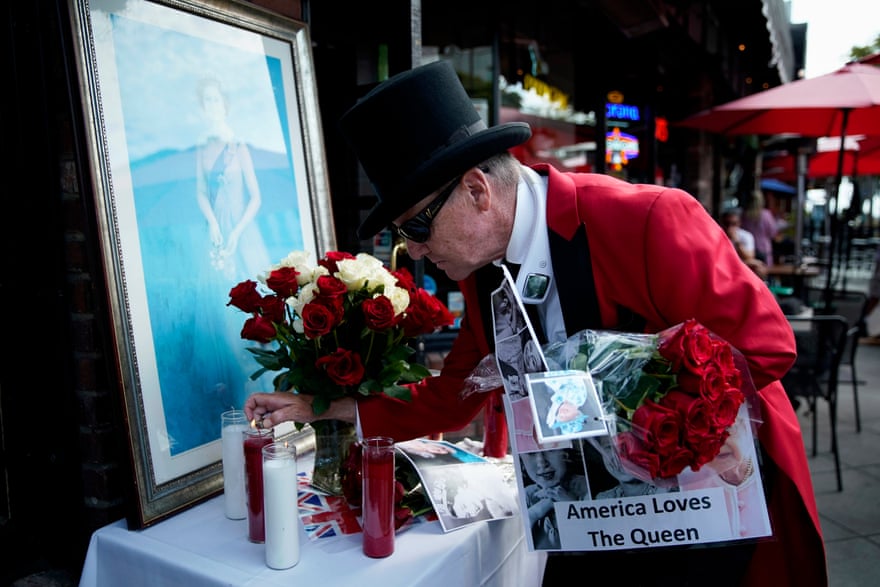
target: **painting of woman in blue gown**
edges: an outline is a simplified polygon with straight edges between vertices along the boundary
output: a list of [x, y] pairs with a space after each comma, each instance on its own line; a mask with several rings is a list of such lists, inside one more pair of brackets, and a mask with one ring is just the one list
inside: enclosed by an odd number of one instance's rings
[[253, 382], [248, 378], [258, 367], [239, 334], [245, 317], [227, 305], [229, 289], [243, 279], [255, 279], [293, 250], [311, 248], [310, 235], [303, 235], [310, 211], [299, 209], [297, 178], [288, 127], [289, 101], [282, 78], [282, 64], [273, 56], [117, 17], [113, 29], [120, 90], [144, 278], [169, 454], [174, 457], [220, 438], [219, 413], [242, 406], [250, 392], [271, 390], [270, 375]]

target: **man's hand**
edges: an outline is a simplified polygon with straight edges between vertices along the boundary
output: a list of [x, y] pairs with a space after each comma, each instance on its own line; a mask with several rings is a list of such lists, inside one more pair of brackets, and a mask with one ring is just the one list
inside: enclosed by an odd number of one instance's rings
[[313, 397], [309, 395], [302, 395], [289, 392], [275, 392], [273, 393], [256, 393], [248, 397], [244, 405], [244, 409], [248, 419], [261, 421], [264, 428], [270, 428], [284, 421], [307, 423], [319, 419], [335, 419], [354, 423], [356, 418], [356, 406], [354, 398], [343, 398], [332, 402], [329, 409], [318, 417], [314, 414], [312, 408]]

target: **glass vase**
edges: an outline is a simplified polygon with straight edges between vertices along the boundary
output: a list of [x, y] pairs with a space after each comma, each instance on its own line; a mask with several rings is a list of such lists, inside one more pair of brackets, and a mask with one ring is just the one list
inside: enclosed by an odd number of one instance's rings
[[338, 420], [321, 420], [310, 423], [315, 432], [315, 452], [314, 465], [311, 482], [314, 487], [330, 495], [343, 495], [343, 488], [344, 468], [347, 461], [352, 444], [356, 442], [357, 437], [355, 424]]

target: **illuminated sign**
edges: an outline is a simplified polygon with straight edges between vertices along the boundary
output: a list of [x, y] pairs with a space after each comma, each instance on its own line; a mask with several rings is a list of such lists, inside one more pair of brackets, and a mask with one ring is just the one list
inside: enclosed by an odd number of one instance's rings
[[619, 103], [606, 103], [606, 120], [615, 120], [640, 121], [640, 112], [638, 106]]
[[523, 78], [523, 88], [526, 90], [533, 90], [537, 95], [545, 97], [552, 102], [557, 103], [560, 108], [567, 108], [569, 101], [569, 96], [558, 88], [540, 80], [533, 76], [526, 74]]
[[622, 133], [619, 128], [615, 127], [612, 131], [606, 134], [606, 161], [612, 170], [619, 171], [632, 160], [639, 156], [639, 140], [634, 136], [626, 133]]
[[656, 140], [659, 142], [667, 142], [669, 137], [669, 132], [667, 119], [664, 117], [655, 117], [655, 131], [654, 135]]

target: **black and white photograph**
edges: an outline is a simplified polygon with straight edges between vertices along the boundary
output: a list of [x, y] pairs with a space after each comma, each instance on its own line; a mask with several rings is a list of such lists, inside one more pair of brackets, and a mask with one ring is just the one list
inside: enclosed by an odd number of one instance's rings
[[396, 449], [412, 463], [435, 510], [444, 532], [456, 529], [476, 522], [508, 518], [518, 513], [517, 491], [513, 475], [506, 479], [502, 468], [482, 457], [465, 450], [449, 442], [422, 438], [396, 443]]
[[589, 483], [579, 443], [575, 441], [570, 448], [560, 448], [519, 454], [520, 472], [522, 483], [522, 497], [525, 502], [533, 549], [544, 550], [553, 550], [562, 548], [554, 503], [565, 501], [582, 501], [590, 498]]

